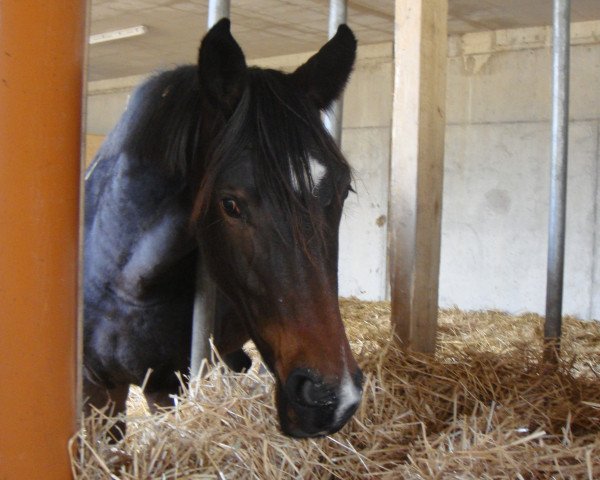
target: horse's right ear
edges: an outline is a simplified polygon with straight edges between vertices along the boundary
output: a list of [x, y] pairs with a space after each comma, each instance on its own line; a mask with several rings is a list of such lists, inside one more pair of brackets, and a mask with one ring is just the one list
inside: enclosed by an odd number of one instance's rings
[[314, 55], [304, 64], [296, 69], [290, 76], [296, 84], [314, 103], [321, 110], [327, 109], [335, 99], [340, 96], [350, 76], [355, 61], [357, 44], [356, 38], [350, 28], [342, 23], [338, 28], [337, 33]]
[[244, 55], [240, 47], [233, 37], [230, 32], [230, 20], [224, 17], [210, 29], [203, 39], [199, 50], [198, 71], [201, 89], [211, 103], [217, 108], [222, 109], [227, 118], [232, 114], [242, 94], [244, 88], [247, 69]]

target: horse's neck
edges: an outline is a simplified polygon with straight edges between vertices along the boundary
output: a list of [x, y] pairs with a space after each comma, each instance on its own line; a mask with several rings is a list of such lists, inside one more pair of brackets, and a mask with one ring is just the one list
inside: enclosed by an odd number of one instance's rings
[[[112, 283], [112, 287], [131, 297], [142, 296], [147, 286], [160, 282], [160, 277], [169, 274], [174, 266], [193, 251], [195, 247], [192, 233], [188, 226], [190, 202], [186, 200], [186, 192], [182, 183], [158, 170], [141, 164], [121, 154], [114, 165], [109, 181], [103, 191], [88, 234], [90, 242], [87, 254], [96, 262], [106, 262], [103, 271], [110, 270], [108, 281]], [[100, 276], [102, 271], [96, 271]]]

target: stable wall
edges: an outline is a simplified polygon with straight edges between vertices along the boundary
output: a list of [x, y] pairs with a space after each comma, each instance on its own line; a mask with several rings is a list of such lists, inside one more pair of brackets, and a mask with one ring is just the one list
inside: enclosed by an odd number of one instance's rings
[[[463, 309], [500, 309], [516, 313], [528, 311], [544, 313], [545, 300], [549, 180], [551, 93], [551, 30], [547, 27], [471, 34], [453, 39], [450, 45], [448, 68], [447, 123], [440, 302], [442, 306], [456, 305]], [[572, 28], [569, 163], [568, 177], [564, 312], [586, 319], [600, 319], [599, 259], [600, 245], [598, 182], [600, 159], [600, 22], [575, 23]]]
[[[550, 129], [550, 31], [547, 27], [468, 34], [450, 38], [448, 61], [447, 118], [440, 294], [440, 306], [473, 309], [544, 312]], [[376, 300], [388, 297], [386, 256], [388, 177], [393, 70], [392, 45], [361, 46], [357, 64], [345, 96], [342, 148], [355, 171], [355, 194], [348, 197], [340, 232], [340, 295]], [[600, 319], [600, 224], [598, 183], [600, 156], [600, 21], [573, 24], [570, 162], [569, 168], [565, 312], [587, 319]], [[130, 89], [141, 77], [91, 83], [88, 104], [88, 133], [104, 135], [114, 123], [124, 108]], [[310, 54], [303, 54], [257, 60], [249, 63], [289, 70], [303, 62]]]

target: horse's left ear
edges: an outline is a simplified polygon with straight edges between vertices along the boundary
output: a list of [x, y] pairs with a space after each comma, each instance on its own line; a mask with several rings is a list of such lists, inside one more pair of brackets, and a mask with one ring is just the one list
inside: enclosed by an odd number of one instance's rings
[[304, 64], [291, 74], [291, 78], [298, 86], [315, 104], [321, 110], [326, 109], [336, 99], [340, 96], [348, 80], [355, 61], [357, 43], [354, 34], [347, 25], [343, 24], [338, 27], [337, 33], [314, 55]]
[[244, 88], [247, 69], [244, 55], [240, 47], [231, 34], [229, 19], [223, 18], [212, 27], [203, 39], [199, 50], [198, 71], [199, 79], [202, 89], [206, 94], [209, 100], [214, 106], [223, 110], [227, 117], [232, 113], [241, 97]]

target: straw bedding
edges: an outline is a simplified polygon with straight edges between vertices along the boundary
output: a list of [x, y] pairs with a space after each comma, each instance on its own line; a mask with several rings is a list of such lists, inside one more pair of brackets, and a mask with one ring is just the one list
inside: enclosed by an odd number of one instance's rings
[[389, 304], [346, 300], [342, 302], [342, 312], [354, 350], [365, 377], [363, 402], [355, 417], [338, 433], [321, 439], [293, 440], [279, 434], [273, 399], [272, 378], [254, 367], [250, 373], [237, 374], [215, 367], [182, 391], [175, 407], [151, 416], [147, 413], [139, 389], [132, 393], [128, 409], [126, 438], [114, 445], [106, 440], [108, 426], [101, 412], [88, 418], [70, 445], [74, 477], [83, 479], [228, 478], [284, 479], [441, 478], [445, 479], [540, 478], [600, 478], [600, 323], [565, 319], [562, 359], [557, 369], [540, 366], [542, 318], [534, 315], [515, 317], [496, 312], [465, 313], [458, 310], [440, 312], [439, 345], [435, 358], [403, 352], [390, 339]]

